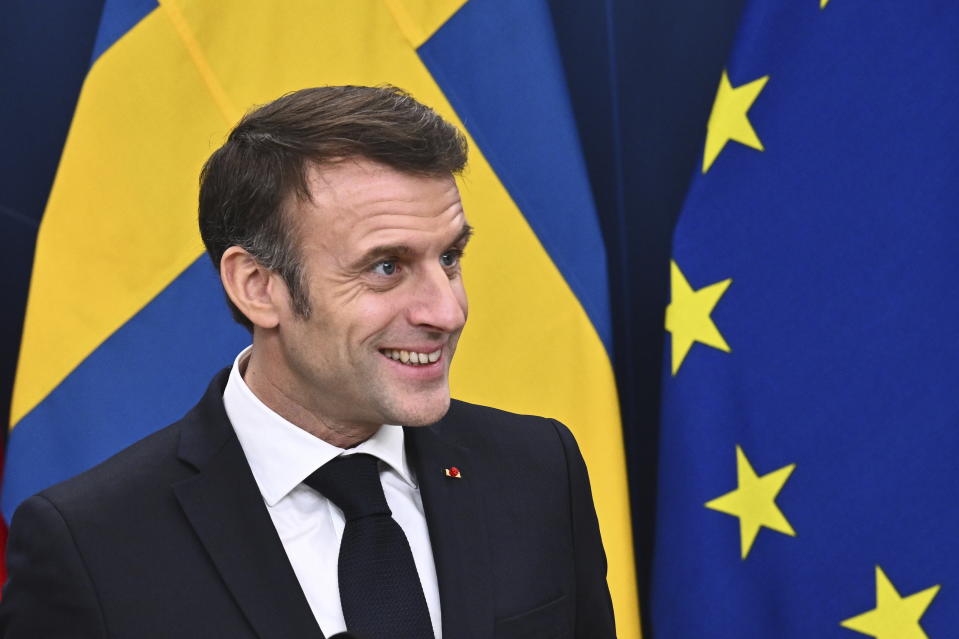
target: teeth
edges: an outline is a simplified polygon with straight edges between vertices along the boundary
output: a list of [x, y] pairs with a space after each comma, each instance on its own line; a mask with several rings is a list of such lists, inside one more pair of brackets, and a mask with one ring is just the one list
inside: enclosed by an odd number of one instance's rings
[[429, 353], [423, 353], [403, 350], [389, 349], [384, 349], [380, 352], [387, 357], [405, 364], [417, 366], [437, 362], [443, 352], [441, 348]]

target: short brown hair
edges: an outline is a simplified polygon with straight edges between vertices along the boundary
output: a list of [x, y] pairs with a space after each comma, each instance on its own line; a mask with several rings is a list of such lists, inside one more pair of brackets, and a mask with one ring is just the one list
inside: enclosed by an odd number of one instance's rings
[[[396, 87], [328, 86], [296, 91], [248, 112], [230, 134], [226, 143], [211, 155], [200, 172], [199, 223], [201, 236], [216, 269], [229, 246], [240, 246], [264, 266], [278, 273], [287, 285], [295, 312], [305, 318], [310, 313], [310, 302], [292, 222], [296, 207], [287, 205], [294, 197], [300, 201], [309, 201], [308, 170], [311, 164], [322, 164], [352, 157], [363, 157], [407, 173], [425, 175], [457, 174], [465, 168], [468, 143], [462, 133], [432, 110]], [[227, 297], [234, 318], [252, 332], [252, 324]]]

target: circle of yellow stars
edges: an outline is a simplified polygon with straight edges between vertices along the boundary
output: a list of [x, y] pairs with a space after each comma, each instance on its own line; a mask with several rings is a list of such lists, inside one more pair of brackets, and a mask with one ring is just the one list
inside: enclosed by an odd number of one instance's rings
[[[707, 502], [707, 508], [737, 517], [739, 521], [741, 558], [746, 560], [761, 529], [765, 528], [795, 537], [795, 531], [775, 500], [795, 469], [795, 463], [758, 476], [742, 448], [736, 445], [737, 488]], [[670, 262], [671, 301], [666, 310], [665, 327], [671, 334], [671, 370], [675, 377], [695, 341], [727, 353], [731, 350], [710, 315], [733, 280], [729, 278], [694, 291], [675, 261]], [[929, 639], [919, 621], [940, 590], [939, 584], [907, 596], [901, 595], [878, 564], [875, 568], [876, 607], [839, 623], [842, 627], [879, 639]], [[731, 84], [728, 73], [724, 70], [707, 126], [702, 172], [706, 174], [729, 141], [734, 141], [763, 152], [764, 147], [747, 115], [749, 110], [769, 80], [768, 75], [736, 87]], [[824, 9], [830, 0], [820, 0], [820, 9]]]

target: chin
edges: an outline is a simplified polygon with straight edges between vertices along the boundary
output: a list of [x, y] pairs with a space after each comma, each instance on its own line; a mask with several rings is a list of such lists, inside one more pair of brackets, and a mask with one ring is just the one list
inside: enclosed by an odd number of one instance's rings
[[402, 406], [395, 406], [395, 410], [389, 412], [393, 419], [387, 422], [411, 427], [426, 426], [436, 423], [447, 413], [450, 405], [450, 398], [448, 392], [442, 396], [430, 398], [423, 401]]

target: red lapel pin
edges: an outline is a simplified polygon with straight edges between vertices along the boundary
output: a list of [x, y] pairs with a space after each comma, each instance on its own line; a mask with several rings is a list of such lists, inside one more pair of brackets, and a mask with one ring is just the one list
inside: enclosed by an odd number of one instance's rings
[[461, 472], [458, 468], [454, 466], [455, 467], [445, 468], [444, 471], [445, 475], [449, 477], [458, 479], [462, 478]]

